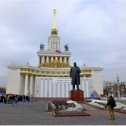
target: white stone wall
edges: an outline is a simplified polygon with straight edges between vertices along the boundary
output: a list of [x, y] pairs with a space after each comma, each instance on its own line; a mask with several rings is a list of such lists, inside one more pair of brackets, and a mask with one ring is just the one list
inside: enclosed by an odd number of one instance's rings
[[55, 52], [56, 49], [60, 50], [60, 40], [59, 36], [55, 35], [52, 35], [48, 37], [48, 50], [54, 50]]
[[[6, 90], [7, 95], [8, 94], [13, 94], [28, 95], [38, 97], [67, 97], [69, 96], [69, 92], [72, 88], [71, 82], [71, 78], [67, 77], [37, 77], [29, 75], [28, 74], [26, 79], [26, 74], [20, 74], [20, 69], [18, 68], [9, 68], [8, 71], [7, 92]], [[84, 91], [84, 97], [90, 97], [93, 93], [95, 90], [98, 95], [103, 94], [103, 84], [102, 71], [98, 71], [94, 70], [93, 72], [93, 69], [91, 73], [92, 75], [92, 76], [88, 78], [85, 77], [81, 79], [80, 89]], [[36, 81], [35, 79], [36, 77]]]
[[93, 92], [94, 88], [93, 86], [93, 82], [92, 78], [83, 78], [81, 79], [80, 90], [81, 88], [84, 92], [84, 97], [90, 97]]
[[[62, 77], [64, 78], [58, 77], [60, 78], [56, 77], [38, 77], [36, 78], [35, 87], [35, 97], [47, 97], [45, 98], [53, 97], [57, 97], [66, 98], [64, 97], [68, 98], [69, 96], [69, 91], [72, 89], [71, 80], [69, 77]], [[90, 97], [92, 92], [93, 92], [94, 88], [93, 90], [93, 82], [91, 78], [87, 79], [85, 78], [81, 78], [81, 80], [80, 89], [84, 91], [84, 97]]]
[[23, 95], [24, 95], [24, 91], [25, 81], [25, 75], [19, 75], [21, 76], [20, 87], [20, 94]]
[[93, 85], [95, 90], [99, 95], [102, 94], [103, 94], [103, 82], [102, 71], [92, 71]]
[[20, 75], [20, 70], [18, 69], [8, 69], [8, 74], [7, 87], [6, 94], [20, 94], [20, 78], [21, 80]]

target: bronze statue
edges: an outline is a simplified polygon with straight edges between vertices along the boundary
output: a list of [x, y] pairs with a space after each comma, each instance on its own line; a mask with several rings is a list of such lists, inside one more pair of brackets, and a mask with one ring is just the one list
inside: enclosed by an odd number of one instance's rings
[[44, 46], [46, 46], [44, 44], [40, 44], [40, 50], [44, 50]]
[[73, 68], [72, 66], [70, 72], [70, 76], [72, 79], [71, 83], [73, 86], [73, 90], [75, 90], [75, 84], [77, 88], [77, 90], [79, 90], [80, 80], [80, 75], [81, 71], [79, 67], [77, 66], [76, 62], [72, 63], [74, 64]]
[[64, 46], [65, 50], [65, 51], [69, 51], [69, 49], [68, 45], [66, 45]]

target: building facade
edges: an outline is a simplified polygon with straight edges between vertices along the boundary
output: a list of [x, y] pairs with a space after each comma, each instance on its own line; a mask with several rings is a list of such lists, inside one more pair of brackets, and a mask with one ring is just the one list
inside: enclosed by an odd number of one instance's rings
[[126, 82], [119, 82], [119, 83], [115, 81], [111, 82], [106, 82], [104, 88], [104, 94], [105, 96], [109, 96], [111, 94], [115, 97], [126, 97]]
[[[35, 67], [28, 65], [13, 65], [13, 64], [8, 66], [8, 76], [7, 89], [6, 93], [8, 94], [12, 94], [27, 95], [37, 97], [69, 97], [69, 92], [72, 88], [71, 83], [71, 79], [69, 74], [71, 66], [70, 63], [71, 51], [70, 53], [68, 45], [66, 45], [65, 44], [63, 52], [60, 48], [60, 38], [58, 35], [58, 31], [56, 27], [56, 12], [55, 10], [53, 11], [54, 15], [54, 19], [53, 26], [51, 30], [51, 34], [48, 38], [48, 49], [46, 50], [44, 49], [44, 45], [42, 44], [40, 45], [40, 49], [37, 53], [39, 61], [39, 66]], [[103, 94], [103, 84], [102, 71], [103, 69], [99, 67], [95, 67], [83, 66], [84, 67], [80, 67], [81, 71], [81, 80], [80, 89], [84, 91], [84, 95], [85, 97], [89, 97], [93, 94], [94, 95], [98, 95]]]

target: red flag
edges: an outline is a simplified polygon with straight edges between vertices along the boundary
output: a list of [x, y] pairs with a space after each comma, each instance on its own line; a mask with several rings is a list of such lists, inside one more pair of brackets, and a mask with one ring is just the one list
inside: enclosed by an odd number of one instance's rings
[[56, 49], [56, 52], [60, 54], [61, 54], [61, 51]]

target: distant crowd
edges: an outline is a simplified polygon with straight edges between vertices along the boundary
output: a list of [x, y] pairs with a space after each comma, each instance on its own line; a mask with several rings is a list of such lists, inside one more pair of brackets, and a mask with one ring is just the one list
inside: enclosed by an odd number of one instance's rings
[[0, 103], [11, 104], [13, 105], [11, 106], [16, 106], [17, 104], [17, 102], [29, 102], [32, 100], [30, 99], [34, 99], [28, 96], [22, 95], [15, 95], [11, 94], [9, 95], [4, 95], [0, 96]]

